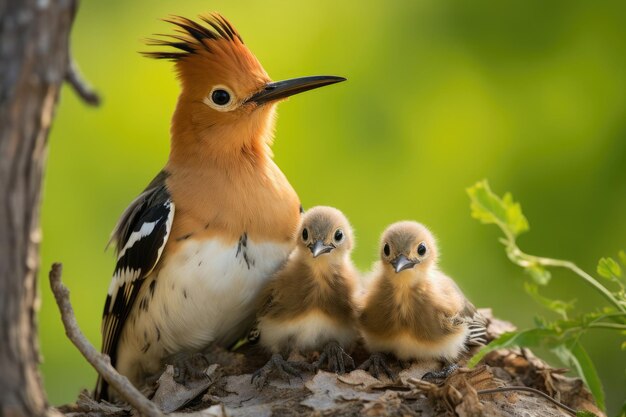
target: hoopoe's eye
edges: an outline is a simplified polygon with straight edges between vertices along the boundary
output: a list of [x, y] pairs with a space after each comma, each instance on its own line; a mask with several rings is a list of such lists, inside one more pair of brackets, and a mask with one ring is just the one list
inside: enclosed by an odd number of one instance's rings
[[427, 250], [426, 246], [422, 241], [417, 247], [417, 251], [418, 255], [422, 256], [425, 255], [425, 254]]
[[203, 100], [204, 103], [213, 109], [220, 112], [226, 112], [231, 111], [238, 107], [238, 103], [236, 99], [236, 95], [232, 91], [231, 89], [226, 86], [222, 85], [218, 85], [213, 87], [209, 93]]
[[386, 242], [383, 249], [383, 251], [385, 256], [389, 256], [390, 254], [390, 248], [388, 244]]
[[230, 95], [226, 90], [221, 89], [217, 89], [213, 91], [211, 95], [211, 99], [216, 105], [220, 106], [224, 106], [228, 104], [231, 100], [231, 96]]
[[342, 230], [341, 229], [337, 229], [334, 234], [334, 241], [338, 243], [342, 241], [344, 237], [344, 234]]
[[302, 240], [306, 242], [308, 239], [308, 232], [307, 228], [304, 228], [302, 232]]

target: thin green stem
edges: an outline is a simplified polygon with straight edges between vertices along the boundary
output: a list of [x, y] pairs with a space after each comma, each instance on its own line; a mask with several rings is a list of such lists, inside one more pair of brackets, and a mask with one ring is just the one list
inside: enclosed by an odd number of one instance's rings
[[610, 301], [614, 304], [616, 308], [622, 312], [626, 313], [626, 307], [620, 303], [608, 289], [601, 284], [594, 278], [576, 265], [573, 262], [557, 260], [545, 258], [543, 260], [546, 266], [560, 266], [569, 269], [583, 278]]
[[601, 323], [593, 322], [583, 326], [578, 326], [565, 329], [560, 337], [566, 339], [569, 335], [569, 334], [578, 332], [577, 338], [590, 329], [598, 329], [621, 330], [626, 330], [626, 325], [623, 325], [615, 323]]
[[623, 317], [626, 318], [626, 313], [608, 313], [610, 314], [605, 314], [598, 317], [591, 321], [590, 323], [595, 323], [605, 319], [610, 319], [619, 317]]
[[613, 304], [617, 309], [623, 313], [626, 313], [626, 306], [620, 303], [611, 292], [594, 278], [576, 265], [573, 262], [549, 258], [533, 256], [522, 252], [514, 242], [509, 242], [510, 256], [511, 260], [520, 266], [527, 267], [533, 264], [538, 264], [542, 266], [560, 267], [568, 269], [577, 274], [591, 285]]
[[619, 324], [615, 323], [591, 323], [586, 327], [593, 328], [599, 328], [617, 330], [626, 330], [626, 325]]
[[598, 318], [593, 321], [598, 321], [606, 318], [621, 317], [626, 317], [626, 313], [609, 313], [598, 317]]

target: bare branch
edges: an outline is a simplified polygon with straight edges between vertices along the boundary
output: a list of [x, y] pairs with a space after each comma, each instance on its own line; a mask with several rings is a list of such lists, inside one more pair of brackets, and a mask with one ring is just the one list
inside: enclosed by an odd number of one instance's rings
[[69, 290], [62, 282], [62, 264], [58, 263], [54, 263], [49, 274], [50, 284], [58, 306], [67, 336], [70, 340], [87, 360], [96, 370], [119, 394], [126, 401], [143, 415], [151, 417], [160, 417], [164, 415], [155, 404], [149, 400], [139, 391], [132, 385], [126, 377], [121, 375], [112, 367], [109, 357], [100, 353], [86, 338], [81, 331], [76, 320], [69, 296]]
[[96, 91], [85, 81], [81, 75], [77, 65], [70, 55], [68, 59], [67, 71], [64, 79], [70, 84], [78, 96], [84, 101], [90, 105], [97, 106], [100, 104], [101, 100]]
[[529, 392], [540, 396], [546, 399], [554, 404], [559, 407], [563, 409], [573, 416], [576, 416], [576, 410], [573, 409], [551, 397], [545, 393], [531, 387], [519, 386], [510, 386], [508, 387], [500, 387], [492, 389], [486, 389], [477, 391], [477, 394], [480, 395], [490, 394], [504, 392], [512, 391], [516, 391]]

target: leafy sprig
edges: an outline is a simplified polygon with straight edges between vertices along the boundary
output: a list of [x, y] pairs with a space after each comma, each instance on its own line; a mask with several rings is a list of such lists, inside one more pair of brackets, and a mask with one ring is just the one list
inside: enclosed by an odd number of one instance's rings
[[[596, 271], [613, 289], [608, 287], [570, 261], [530, 255], [522, 251], [517, 244], [517, 236], [529, 230], [529, 224], [521, 209], [521, 205], [514, 201], [511, 194], [507, 193], [501, 198], [492, 192], [487, 181], [484, 180], [467, 189], [471, 202], [472, 216], [485, 224], [496, 224], [505, 235], [499, 241], [504, 245], [507, 256], [514, 263], [524, 268], [531, 279], [524, 284], [526, 292], [540, 304], [558, 315], [559, 319], [550, 321], [539, 317], [535, 328], [504, 334], [479, 351], [469, 362], [469, 366], [474, 366], [489, 352], [497, 349], [515, 346], [522, 347], [546, 347], [553, 351], [562, 362], [575, 370], [591, 391], [600, 409], [605, 410], [605, 400], [602, 385], [593, 362], [580, 342], [580, 337], [591, 329], [608, 329], [626, 335], [626, 305], [625, 278], [622, 266], [626, 267], [626, 254], [623, 250], [618, 253], [619, 262], [609, 257], [600, 259]], [[539, 293], [539, 287], [547, 285], [551, 279], [550, 267], [559, 267], [569, 270], [592, 287], [605, 298], [606, 304], [598, 307], [596, 311], [581, 313], [571, 318], [571, 313], [574, 309], [574, 302], [548, 298]], [[626, 349], [626, 342], [622, 342], [622, 349]]]

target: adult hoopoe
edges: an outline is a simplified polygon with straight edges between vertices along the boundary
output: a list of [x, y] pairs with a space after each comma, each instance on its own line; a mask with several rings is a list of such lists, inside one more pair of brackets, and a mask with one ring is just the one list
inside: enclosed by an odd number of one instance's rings
[[[177, 26], [178, 32], [150, 44], [174, 48], [174, 51], [144, 53], [150, 57], [174, 61], [182, 88], [172, 120], [170, 157], [165, 167], [123, 213], [111, 237], [117, 246], [118, 258], [104, 310], [102, 328], [103, 340], [102, 351], [110, 356], [113, 366], [139, 388], [159, 374], [168, 359], [184, 370], [177, 375], [186, 375], [193, 361], [184, 359], [214, 343], [227, 346], [237, 341], [254, 319], [254, 301], [263, 285], [286, 260], [294, 245], [301, 209], [297, 194], [272, 159], [271, 151], [276, 103], [291, 95], [346, 80], [335, 76], [315, 76], [272, 82], [260, 63], [244, 44], [240, 35], [226, 19], [218, 14], [200, 17], [202, 24], [179, 16], [165, 20]], [[110, 394], [106, 381], [98, 380], [95, 399], [108, 399]]]

